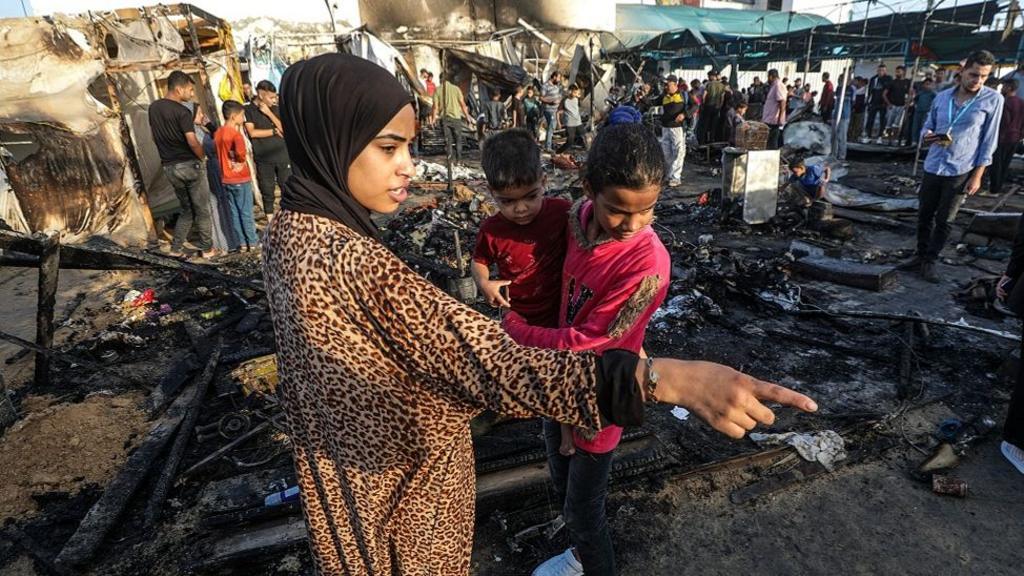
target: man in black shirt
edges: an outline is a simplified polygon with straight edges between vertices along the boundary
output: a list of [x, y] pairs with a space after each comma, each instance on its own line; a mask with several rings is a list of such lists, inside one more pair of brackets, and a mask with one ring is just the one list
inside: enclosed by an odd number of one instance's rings
[[245, 126], [252, 143], [254, 160], [257, 174], [257, 182], [263, 201], [263, 209], [268, 218], [274, 212], [275, 186], [283, 184], [291, 174], [290, 161], [283, 136], [283, 129], [277, 104], [278, 98], [274, 84], [264, 79], [256, 85], [256, 95], [245, 111]]
[[205, 156], [201, 145], [196, 136], [192, 112], [183, 104], [194, 99], [194, 80], [182, 71], [174, 71], [168, 76], [166, 97], [153, 102], [149, 107], [148, 118], [153, 139], [158, 149], [163, 171], [174, 190], [182, 209], [175, 226], [170, 255], [177, 257], [184, 256], [182, 248], [194, 224], [198, 237], [196, 244], [205, 259], [216, 255], [212, 242], [212, 223], [208, 193], [200, 185], [201, 178], [205, 178], [203, 163]]
[[902, 141], [903, 124], [905, 123], [907, 98], [911, 87], [911, 80], [905, 77], [905, 66], [897, 66], [895, 73], [895, 78], [890, 83], [885, 93], [885, 98], [889, 105], [887, 115], [886, 126], [891, 137], [895, 137], [896, 142]]
[[874, 127], [876, 116], [879, 120], [879, 129], [876, 137], [880, 140], [885, 127], [886, 117], [886, 111], [890, 107], [885, 95], [893, 79], [887, 73], [887, 67], [882, 63], [877, 69], [877, 74], [871, 78], [868, 85], [867, 98], [868, 116], [865, 130], [865, 134], [869, 139], [874, 137]]

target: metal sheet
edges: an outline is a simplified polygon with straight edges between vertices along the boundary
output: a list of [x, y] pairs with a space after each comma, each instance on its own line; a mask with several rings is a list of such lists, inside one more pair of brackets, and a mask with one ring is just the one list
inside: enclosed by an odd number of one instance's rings
[[723, 156], [723, 190], [726, 197], [743, 200], [743, 220], [751, 225], [764, 223], [773, 218], [777, 211], [780, 155], [778, 150], [751, 151], [738, 153], [731, 149], [727, 149]]

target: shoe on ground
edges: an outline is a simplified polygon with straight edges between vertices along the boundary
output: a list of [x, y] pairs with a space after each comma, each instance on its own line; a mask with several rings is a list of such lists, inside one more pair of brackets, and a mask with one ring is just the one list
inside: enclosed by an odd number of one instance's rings
[[1001, 444], [1001, 451], [1004, 456], [1010, 463], [1014, 465], [1021, 474], [1024, 474], [1024, 449], [1004, 440]]
[[896, 268], [897, 270], [906, 271], [913, 271], [920, 270], [922, 266], [923, 261], [920, 256], [916, 255], [907, 260], [897, 265]]
[[532, 576], [581, 576], [584, 574], [583, 567], [575, 557], [571, 547], [561, 554], [551, 558], [540, 565], [532, 572]]
[[677, 179], [673, 179], [668, 182], [669, 187], [678, 187], [682, 185], [681, 181]]
[[940, 283], [940, 278], [936, 271], [934, 262], [924, 262], [921, 266], [921, 275], [923, 279], [931, 283], [936, 284]]

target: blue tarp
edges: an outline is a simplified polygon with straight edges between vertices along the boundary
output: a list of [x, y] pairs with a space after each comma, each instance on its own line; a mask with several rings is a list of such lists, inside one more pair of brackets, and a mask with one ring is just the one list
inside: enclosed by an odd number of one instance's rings
[[831, 21], [821, 16], [799, 13], [755, 10], [715, 9], [686, 6], [658, 6], [619, 4], [616, 8], [616, 25], [615, 38], [605, 38], [604, 49], [608, 52], [619, 52], [639, 48], [656, 49], [660, 40], [670, 39], [687, 31], [712, 39], [732, 39], [746, 37], [768, 36], [820, 26], [832, 25]]

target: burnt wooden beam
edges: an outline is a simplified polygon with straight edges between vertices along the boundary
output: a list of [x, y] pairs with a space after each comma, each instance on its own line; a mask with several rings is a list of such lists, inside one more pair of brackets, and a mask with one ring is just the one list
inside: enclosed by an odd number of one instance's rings
[[1021, 336], [1011, 332], [971, 325], [962, 320], [958, 322], [952, 322], [937, 318], [932, 318], [908, 314], [900, 314], [861, 310], [825, 309], [809, 309], [796, 311], [795, 314], [803, 316], [818, 315], [823, 315], [831, 317], [844, 317], [895, 321], [911, 321], [916, 323], [949, 327], [998, 337], [1017, 342], [1021, 341]]
[[[47, 350], [52, 347], [54, 327], [54, 309], [59, 279], [60, 247], [60, 238], [59, 233], [55, 233], [40, 243], [41, 248], [38, 283], [38, 299], [36, 317], [36, 345]], [[50, 383], [50, 355], [36, 352], [34, 382], [37, 387], [45, 386]]]
[[55, 560], [56, 567], [63, 569], [73, 569], [87, 563], [121, 515], [130, 500], [174, 433], [178, 428], [199, 391], [198, 381], [185, 390], [171, 405], [163, 417], [157, 420], [135, 451], [131, 454], [99, 499], [88, 512], [71, 538], [67, 541]]
[[793, 271], [810, 278], [858, 288], [876, 291], [886, 290], [896, 285], [898, 277], [896, 270], [891, 267], [857, 263], [819, 256], [809, 256], [795, 261], [790, 265]]
[[1021, 213], [978, 213], [973, 216], [966, 232], [1013, 241], [1016, 235], [1019, 221], [1022, 215]]
[[197, 382], [197, 391], [192, 400], [187, 413], [178, 429], [178, 433], [164, 464], [159, 477], [148, 501], [144, 516], [146, 527], [150, 527], [159, 520], [162, 507], [186, 449], [202, 407], [202, 402], [206, 395], [218, 365], [224, 340], [219, 337], [213, 347], [213, 351], [204, 369]]
[[833, 212], [835, 216], [859, 223], [876, 225], [884, 227], [897, 228], [911, 228], [911, 224], [883, 216], [866, 213], [860, 210], [853, 209], [837, 206], [833, 206]]
[[288, 517], [256, 527], [241, 530], [215, 542], [203, 551], [198, 561], [186, 568], [189, 572], [211, 570], [231, 564], [256, 561], [258, 559], [276, 556], [281, 552], [306, 545], [308, 535], [305, 523], [301, 517]]
[[[264, 288], [261, 283], [252, 279], [235, 276], [221, 272], [215, 266], [195, 264], [169, 257], [131, 249], [111, 244], [102, 246], [88, 245], [65, 245], [60, 246], [60, 266], [68, 268], [95, 269], [130, 269], [163, 268], [197, 275], [263, 292]], [[36, 256], [42, 255], [44, 239], [37, 236], [29, 236], [12, 231], [0, 230], [0, 249]], [[13, 263], [26, 260], [21, 254], [8, 255]]]

